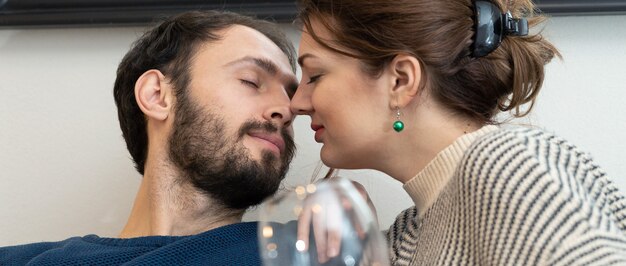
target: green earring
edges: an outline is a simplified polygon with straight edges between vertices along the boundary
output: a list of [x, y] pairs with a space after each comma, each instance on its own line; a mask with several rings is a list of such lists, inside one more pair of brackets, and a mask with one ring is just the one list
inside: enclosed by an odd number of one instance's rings
[[400, 111], [399, 107], [396, 107], [397, 111], [396, 116], [396, 120], [393, 124], [393, 129], [397, 132], [401, 132], [404, 128], [404, 124], [400, 119]]

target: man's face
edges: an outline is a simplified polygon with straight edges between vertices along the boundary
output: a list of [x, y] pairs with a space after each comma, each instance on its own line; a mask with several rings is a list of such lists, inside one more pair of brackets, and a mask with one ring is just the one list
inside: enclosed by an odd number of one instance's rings
[[289, 93], [297, 87], [297, 82], [286, 56], [273, 42], [259, 32], [245, 26], [234, 26], [220, 32], [222, 40], [199, 47], [190, 64], [190, 82], [185, 94], [177, 99], [173, 129], [169, 142], [170, 158], [180, 169], [184, 176], [203, 192], [230, 208], [243, 209], [258, 203], [275, 192], [285, 175], [294, 152], [292, 121], [293, 116], [289, 108]]

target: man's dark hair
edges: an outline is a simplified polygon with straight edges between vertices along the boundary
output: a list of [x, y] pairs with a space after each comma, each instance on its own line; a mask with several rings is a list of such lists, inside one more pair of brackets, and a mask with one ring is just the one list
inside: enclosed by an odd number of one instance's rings
[[146, 118], [137, 105], [134, 92], [135, 83], [142, 74], [151, 69], [157, 69], [167, 76], [174, 86], [174, 93], [177, 99], [186, 94], [185, 90], [190, 82], [190, 61], [200, 45], [209, 42], [218, 41], [221, 37], [216, 32], [235, 25], [247, 26], [258, 31], [263, 34], [276, 44], [288, 57], [293, 71], [295, 72], [295, 50], [291, 43], [275, 24], [268, 22], [229, 12], [221, 11], [191, 11], [174, 16], [161, 22], [155, 27], [148, 31], [134, 43], [119, 65], [114, 86], [114, 96], [118, 111], [118, 116], [120, 124], [127, 147], [134, 161], [136, 170], [143, 175], [147, 154], [148, 142]]

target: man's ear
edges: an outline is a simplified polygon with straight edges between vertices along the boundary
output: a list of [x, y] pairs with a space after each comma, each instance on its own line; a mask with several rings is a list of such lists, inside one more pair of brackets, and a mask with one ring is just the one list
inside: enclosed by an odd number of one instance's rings
[[151, 69], [141, 75], [136, 82], [134, 90], [137, 103], [139, 107], [145, 115], [151, 118], [159, 120], [165, 120], [169, 115], [172, 104], [172, 96], [171, 85], [166, 80], [164, 75], [159, 70]]
[[389, 92], [390, 94], [390, 106], [393, 110], [397, 107], [401, 108], [406, 106], [415, 98], [420, 94], [420, 84], [422, 77], [422, 67], [419, 60], [413, 56], [406, 54], [398, 54], [388, 66], [388, 70], [392, 79], [393, 84]]

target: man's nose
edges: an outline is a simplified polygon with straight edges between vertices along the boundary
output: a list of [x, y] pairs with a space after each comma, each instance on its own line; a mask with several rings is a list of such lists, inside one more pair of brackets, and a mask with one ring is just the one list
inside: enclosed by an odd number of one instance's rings
[[284, 99], [274, 99], [270, 107], [266, 110], [264, 114], [264, 118], [284, 127], [290, 126], [293, 119], [293, 114], [290, 109], [290, 102], [288, 98]]

